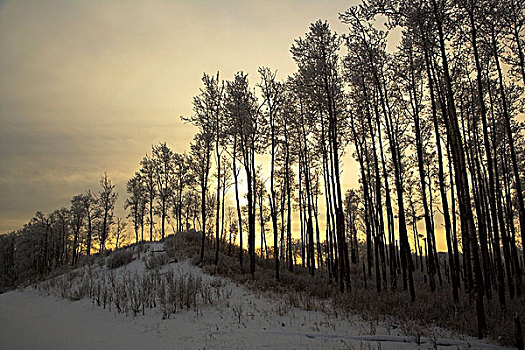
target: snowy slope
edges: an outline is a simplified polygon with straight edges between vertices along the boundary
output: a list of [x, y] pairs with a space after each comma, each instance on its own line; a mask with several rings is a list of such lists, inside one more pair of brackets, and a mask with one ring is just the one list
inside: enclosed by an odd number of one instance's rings
[[[196, 306], [180, 308], [165, 318], [160, 304], [153, 308], [145, 308], [145, 316], [139, 311], [135, 317], [128, 309], [128, 316], [117, 311], [114, 305], [105, 309], [88, 297], [75, 301], [60, 298], [52, 293], [43, 292], [30, 287], [22, 291], [14, 291], [0, 295], [0, 349], [211, 349], [226, 348], [231, 349], [258, 348], [279, 349], [314, 349], [321, 348], [348, 349], [409, 349], [432, 348], [436, 345], [445, 348], [475, 348], [498, 349], [499, 347], [483, 343], [476, 339], [458, 336], [439, 329], [433, 330], [434, 335], [431, 339], [422, 337], [418, 346], [415, 334], [403, 334], [399, 326], [376, 321], [364, 321], [358, 316], [329, 315], [319, 311], [307, 311], [292, 307], [284, 300], [273, 300], [253, 293], [222, 278], [205, 274], [201, 269], [184, 261], [165, 265], [157, 272], [163, 276], [172, 270], [175, 277], [190, 276], [209, 288], [211, 302], [197, 301]], [[99, 279], [103, 273], [108, 284], [108, 273], [113, 273], [115, 280], [125, 281], [130, 276], [141, 276], [150, 274], [142, 260], [137, 259], [127, 265], [111, 271], [97, 265], [91, 273]], [[162, 248], [157, 245], [150, 249]]]

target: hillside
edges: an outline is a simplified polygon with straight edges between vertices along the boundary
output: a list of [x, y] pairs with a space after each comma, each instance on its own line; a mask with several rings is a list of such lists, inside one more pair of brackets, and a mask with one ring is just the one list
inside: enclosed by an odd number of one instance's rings
[[276, 348], [284, 349], [345, 348], [417, 349], [439, 346], [454, 348], [475, 348], [498, 349], [496, 345], [481, 342], [474, 338], [458, 335], [436, 327], [401, 324], [393, 319], [381, 316], [379, 312], [372, 317], [334, 311], [329, 300], [312, 299], [304, 303], [310, 311], [292, 305], [299, 304], [293, 298], [302, 298], [301, 294], [287, 295], [265, 291], [255, 291], [218, 275], [211, 275], [192, 263], [191, 257], [184, 253], [188, 251], [179, 240], [178, 257], [169, 257], [161, 242], [134, 246], [112, 253], [106, 258], [28, 287], [0, 295], [0, 349], [145, 349]]

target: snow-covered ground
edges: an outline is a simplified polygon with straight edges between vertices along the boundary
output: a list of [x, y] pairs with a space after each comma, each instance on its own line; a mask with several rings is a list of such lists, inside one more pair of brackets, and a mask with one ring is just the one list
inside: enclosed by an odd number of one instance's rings
[[[165, 319], [159, 305], [135, 316], [117, 312], [115, 307], [104, 309], [92, 303], [92, 299], [88, 298], [72, 301], [42, 292], [29, 287], [22, 291], [14, 291], [0, 295], [0, 349], [212, 349], [265, 349], [316, 349], [320, 348], [349, 349], [421, 349], [438, 347], [454, 349], [475, 348], [498, 349], [499, 347], [481, 342], [474, 338], [458, 336], [442, 330], [434, 329], [430, 338], [422, 337], [417, 345], [415, 334], [405, 334], [397, 324], [375, 321], [365, 321], [357, 315], [331, 315], [318, 311], [307, 311], [292, 307], [284, 300], [275, 300], [255, 294], [222, 278], [205, 274], [201, 269], [186, 262], [165, 264], [159, 272], [176, 271], [176, 275], [191, 275], [220, 290], [220, 297], [216, 297], [211, 305], [203, 304], [198, 307], [182, 308]], [[126, 266], [114, 270], [117, 276], [148, 273], [142, 260], [137, 259]], [[100, 273], [107, 268], [96, 266]]]

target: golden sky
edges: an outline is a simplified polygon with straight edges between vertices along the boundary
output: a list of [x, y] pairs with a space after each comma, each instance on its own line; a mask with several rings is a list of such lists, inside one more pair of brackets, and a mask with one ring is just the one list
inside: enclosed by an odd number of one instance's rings
[[[294, 39], [304, 35], [310, 23], [318, 19], [328, 20], [333, 30], [341, 33], [347, 30], [337, 19], [339, 13], [358, 1], [354, 0], [187, 1], [177, 0], [169, 1], [13, 0], [0, 3], [0, 232], [7, 232], [22, 226], [39, 210], [49, 212], [62, 206], [69, 207], [69, 198], [90, 188], [97, 192], [99, 177], [106, 171], [120, 193], [117, 215], [123, 215], [122, 205], [125, 197], [125, 182], [137, 169], [140, 160], [153, 144], [164, 141], [177, 152], [186, 151], [196, 129], [181, 122], [179, 116], [192, 114], [192, 97], [198, 93], [203, 72], [212, 73], [220, 71], [223, 79], [231, 79], [236, 71], [242, 70], [248, 73], [253, 87], [258, 79], [257, 68], [264, 65], [277, 70], [281, 79], [295, 71], [296, 67], [288, 51]], [[343, 173], [343, 189], [357, 186], [356, 169], [348, 164]]]

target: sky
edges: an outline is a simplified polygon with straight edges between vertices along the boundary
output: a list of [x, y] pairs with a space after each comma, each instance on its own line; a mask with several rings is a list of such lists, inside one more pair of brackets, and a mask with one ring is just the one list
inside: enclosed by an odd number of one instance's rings
[[[124, 215], [125, 183], [139, 167], [139, 161], [153, 145], [164, 141], [176, 152], [186, 152], [196, 129], [180, 121], [180, 116], [192, 114], [192, 97], [199, 93], [203, 72], [214, 74], [219, 71], [223, 79], [232, 79], [235, 72], [242, 70], [248, 73], [252, 86], [258, 81], [257, 67], [267, 66], [278, 71], [278, 77], [283, 79], [297, 69], [289, 51], [294, 39], [304, 36], [310, 24], [318, 19], [327, 20], [335, 32], [342, 33], [347, 29], [338, 21], [338, 13], [355, 4], [358, 0], [271, 0], [267, 1], [201, 0], [146, 1], [38, 0], [7, 0], [0, 2], [0, 234], [22, 227], [37, 211], [50, 212], [61, 207], [68, 207], [72, 196], [87, 190], [98, 191], [100, 177], [107, 172], [120, 195], [117, 205], [117, 215]], [[357, 170], [350, 159], [343, 171], [343, 189], [357, 186]]]

